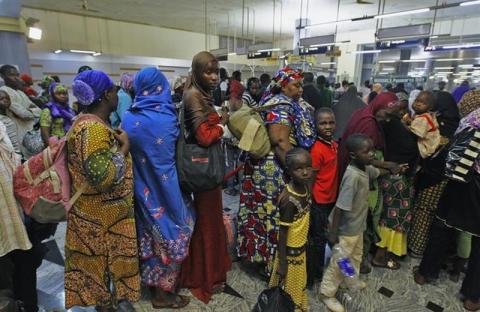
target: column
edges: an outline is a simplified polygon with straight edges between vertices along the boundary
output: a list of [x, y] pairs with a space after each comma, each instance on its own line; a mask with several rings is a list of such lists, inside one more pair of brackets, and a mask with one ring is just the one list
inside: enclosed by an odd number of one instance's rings
[[20, 20], [21, 0], [2, 0], [0, 3], [0, 46], [1, 53], [0, 64], [10, 64], [18, 66], [20, 72], [30, 72], [29, 58], [25, 33], [25, 27], [24, 22]]

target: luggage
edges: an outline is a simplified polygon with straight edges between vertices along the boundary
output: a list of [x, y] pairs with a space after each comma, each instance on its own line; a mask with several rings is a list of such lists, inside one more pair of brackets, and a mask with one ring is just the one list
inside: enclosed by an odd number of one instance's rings
[[[40, 223], [56, 223], [66, 220], [66, 215], [68, 211], [87, 186], [86, 181], [75, 194], [71, 197], [71, 178], [68, 170], [67, 149], [67, 135], [56, 143], [51, 145], [19, 166], [14, 174], [14, 194], [26, 214]], [[93, 115], [86, 114], [78, 117], [75, 123], [83, 120], [99, 118]]]

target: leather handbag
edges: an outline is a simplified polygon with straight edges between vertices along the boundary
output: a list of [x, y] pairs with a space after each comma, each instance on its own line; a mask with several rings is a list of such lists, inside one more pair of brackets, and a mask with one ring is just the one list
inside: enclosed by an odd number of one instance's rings
[[179, 113], [180, 133], [176, 148], [176, 163], [178, 176], [181, 189], [186, 192], [191, 193], [196, 193], [211, 190], [222, 184], [225, 173], [225, 161], [223, 152], [220, 141], [214, 143], [207, 147], [203, 147], [195, 143], [188, 143], [186, 137], [184, 116], [185, 114], [185, 105], [182, 103]]

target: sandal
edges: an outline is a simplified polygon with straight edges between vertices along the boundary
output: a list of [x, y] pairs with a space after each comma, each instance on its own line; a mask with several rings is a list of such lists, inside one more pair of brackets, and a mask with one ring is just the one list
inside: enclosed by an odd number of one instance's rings
[[180, 295], [176, 295], [174, 301], [172, 302], [165, 302], [160, 304], [156, 304], [152, 302], [152, 307], [155, 309], [180, 309], [186, 307], [190, 302], [190, 298], [186, 296]]
[[397, 270], [401, 267], [399, 263], [392, 259], [388, 259], [385, 263], [381, 264], [376, 264], [372, 258], [371, 265], [374, 267], [383, 268], [393, 270]]

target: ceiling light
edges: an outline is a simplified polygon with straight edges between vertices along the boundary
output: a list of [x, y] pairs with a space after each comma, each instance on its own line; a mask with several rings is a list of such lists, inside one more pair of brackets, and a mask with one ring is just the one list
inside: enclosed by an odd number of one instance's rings
[[394, 63], [397, 61], [395, 60], [382, 60], [377, 63]]
[[29, 31], [28, 36], [30, 39], [41, 40], [42, 36], [42, 29], [35, 27], [29, 27]]
[[321, 65], [334, 65], [337, 63], [335, 62], [324, 62], [326, 63], [321, 63]]
[[440, 72], [436, 73], [441, 75], [444, 74], [451, 74], [454, 72]]
[[402, 60], [402, 62], [409, 63], [423, 62], [427, 62], [426, 61], [425, 59], [412, 59], [408, 60]]
[[430, 10], [430, 8], [422, 8], [424, 9], [420, 9], [405, 11], [398, 12], [383, 14], [381, 14], [374, 17], [375, 19], [386, 18], [390, 17], [408, 15], [413, 14], [417, 14], [427, 12], [431, 11]]
[[387, 72], [380, 72], [377, 74], [382, 75], [387, 75], [391, 73]]
[[382, 70], [387, 71], [392, 71], [396, 69], [393, 67], [383, 67]]
[[103, 53], [99, 52], [96, 52], [91, 55], [95, 56], [99, 56]]
[[85, 50], [70, 50], [70, 52], [75, 53], [89, 54], [93, 54], [97, 52], [93, 51]]
[[326, 43], [324, 44], [316, 44], [309, 46], [312, 47], [321, 47], [334, 45], [336, 43]]
[[429, 39], [435, 39], [440, 37], [438, 35], [434, 35], [429, 37], [431, 38]]
[[458, 66], [461, 68], [473, 68], [474, 66], [474, 64], [462, 64]]
[[263, 49], [256, 51], [261, 53], [264, 52], [268, 52], [281, 51], [281, 49], [279, 48], [273, 48], [269, 49]]
[[58, 50], [53, 51], [53, 53], [58, 54], [63, 52], [64, 51], [60, 49], [56, 49]]
[[227, 54], [230, 56], [238, 55], [234, 52], [232, 52]]
[[434, 59], [434, 61], [442, 62], [445, 61], [461, 61], [464, 59], [462, 58], [452, 58], [448, 59]]
[[355, 54], [371, 54], [380, 53], [383, 51], [381, 50], [364, 50], [360, 51], [353, 51], [350, 53]]
[[346, 20], [344, 20], [334, 21], [326, 22], [312, 25], [308, 25], [303, 28], [306, 29], [314, 28], [330, 24], [333, 24], [348, 23], [353, 21], [350, 19]]
[[467, 6], [480, 4], [480, 1], [470, 1], [466, 2], [460, 3], [460, 6]]
[[413, 70], [420, 70], [424, 71], [428, 69], [426, 68], [416, 68]]
[[434, 70], [449, 70], [455, 68], [453, 67], [434, 67]]
[[465, 48], [469, 48], [480, 47], [480, 44], [478, 43], [465, 43], [467, 44], [451, 45], [444, 46], [441, 48], [446, 49], [454, 49]]

